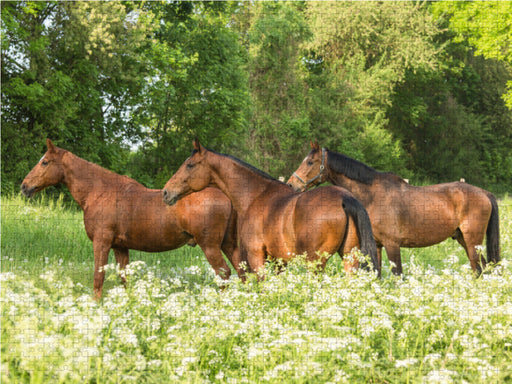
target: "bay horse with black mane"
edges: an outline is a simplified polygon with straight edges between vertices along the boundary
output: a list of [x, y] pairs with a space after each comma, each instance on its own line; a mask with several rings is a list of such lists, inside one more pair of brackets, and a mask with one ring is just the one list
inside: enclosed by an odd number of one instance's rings
[[319, 261], [321, 268], [325, 267], [328, 258], [326, 254], [331, 255], [337, 252], [342, 255], [351, 251], [353, 247], [359, 246], [362, 252], [369, 255], [374, 269], [379, 273], [376, 247], [368, 215], [361, 203], [347, 190], [332, 185], [304, 193], [294, 192], [290, 187], [252, 166], [232, 156], [221, 154], [204, 148], [196, 138], [192, 154], [181, 166], [175, 174], [166, 184], [163, 190], [163, 200], [170, 205], [174, 205], [193, 192], [200, 191], [208, 187], [217, 187], [228, 196], [238, 214], [238, 233], [240, 251], [243, 259], [248, 261], [250, 269], [255, 272], [261, 272], [267, 258], [280, 259], [285, 263], [297, 255], [306, 254], [306, 258], [311, 261]]
[[171, 207], [162, 202], [161, 190], [147, 188], [129, 177], [122, 176], [82, 159], [68, 151], [57, 147], [48, 139], [46, 153], [22, 182], [21, 189], [24, 195], [29, 197], [49, 186], [63, 183], [84, 212], [84, 221], [86, 233], [93, 243], [95, 264], [94, 271], [94, 293], [96, 298], [100, 299], [105, 275], [101, 268], [107, 264], [109, 251], [113, 249], [116, 261], [122, 270], [129, 262], [129, 249], [151, 252], [161, 252], [178, 248], [186, 244], [199, 245], [216, 273], [227, 279], [231, 271], [221, 254], [221, 248], [242, 278], [244, 273], [239, 267], [240, 262], [236, 236], [236, 214], [229, 199], [217, 189], [210, 188], [181, 200], [176, 206]]
[[400, 247], [412, 248], [429, 246], [440, 242], [449, 237], [456, 239], [466, 251], [472, 270], [479, 275], [486, 264], [485, 260], [481, 260], [476, 247], [481, 245], [487, 233], [487, 263], [496, 263], [500, 261], [498, 204], [495, 197], [492, 193], [466, 183], [456, 182], [419, 187], [410, 185], [395, 174], [380, 172], [354, 159], [319, 146], [317, 142], [311, 142], [311, 150], [299, 167], [288, 180], [288, 184], [297, 191], [308, 190], [314, 186], [326, 182], [347, 188], [361, 201], [369, 214], [374, 235], [377, 243], [379, 263], [381, 259], [382, 246], [385, 248], [394, 274], [402, 274]]

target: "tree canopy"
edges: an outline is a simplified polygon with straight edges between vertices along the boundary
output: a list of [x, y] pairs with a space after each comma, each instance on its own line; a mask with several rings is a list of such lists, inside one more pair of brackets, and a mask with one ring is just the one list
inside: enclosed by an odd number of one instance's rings
[[47, 137], [80, 156], [138, 180], [151, 187], [161, 187], [189, 154], [194, 136], [213, 149], [236, 155], [274, 175], [288, 177], [305, 155], [310, 139], [353, 157], [383, 171], [391, 171], [420, 183], [456, 180], [462, 177], [468, 182], [500, 192], [512, 188], [512, 54], [511, 46], [512, 6], [510, 2], [204, 2], [161, 1], [157, 2], [117, 2], [5, 1], [1, 3], [2, 159], [2, 191], [14, 190], [42, 154]]

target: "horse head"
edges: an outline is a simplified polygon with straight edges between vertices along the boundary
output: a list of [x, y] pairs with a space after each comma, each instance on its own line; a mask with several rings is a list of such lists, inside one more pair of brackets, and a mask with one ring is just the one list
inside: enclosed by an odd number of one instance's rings
[[320, 148], [316, 140], [314, 144], [311, 140], [311, 150], [304, 160], [302, 162], [299, 167], [292, 175], [286, 183], [295, 190], [301, 192], [320, 184], [325, 181], [326, 152], [325, 148]]
[[193, 193], [204, 189], [209, 186], [211, 175], [206, 159], [208, 150], [201, 145], [196, 138], [194, 141], [194, 149], [191, 155], [181, 166], [177, 171], [169, 180], [164, 187], [162, 192], [164, 201], [166, 204], [173, 205], [181, 198]]
[[64, 172], [62, 164], [62, 156], [64, 151], [53, 144], [50, 139], [47, 139], [47, 151], [41, 159], [27, 175], [21, 185], [21, 191], [26, 197], [30, 197], [47, 187], [61, 183], [64, 178]]

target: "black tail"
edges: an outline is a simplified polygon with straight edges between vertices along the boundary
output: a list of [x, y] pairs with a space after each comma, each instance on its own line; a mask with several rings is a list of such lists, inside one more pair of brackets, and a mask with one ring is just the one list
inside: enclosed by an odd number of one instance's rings
[[360, 243], [361, 252], [366, 255], [369, 255], [373, 265], [373, 269], [377, 271], [380, 277], [380, 265], [377, 256], [377, 249], [369, 217], [367, 212], [363, 205], [355, 198], [350, 196], [345, 196], [343, 199], [343, 207], [345, 212], [354, 219]]
[[500, 247], [499, 243], [500, 239], [498, 206], [496, 199], [494, 195], [488, 192], [488, 197], [491, 203], [492, 207], [491, 215], [488, 224], [486, 233], [487, 239], [487, 263], [492, 263], [490, 262], [496, 263], [500, 261]]

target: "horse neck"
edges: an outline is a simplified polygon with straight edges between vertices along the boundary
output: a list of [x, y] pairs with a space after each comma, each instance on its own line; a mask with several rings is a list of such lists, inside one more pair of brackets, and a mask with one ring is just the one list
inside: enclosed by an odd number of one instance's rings
[[366, 207], [373, 199], [372, 197], [374, 185], [369, 185], [359, 181], [352, 179], [348, 177], [343, 174], [334, 172], [329, 169], [328, 172], [328, 181], [335, 185], [340, 186], [352, 192], [355, 197]]
[[212, 184], [224, 192], [232, 202], [234, 207], [240, 215], [244, 216], [250, 207], [256, 200], [260, 203], [272, 196], [281, 189], [289, 191], [289, 189], [286, 185], [274, 180], [269, 179], [240, 164], [234, 160], [224, 156], [209, 152], [211, 157], [209, 162], [212, 173]]
[[75, 155], [70, 152], [66, 152], [61, 159], [64, 166], [64, 183], [77, 203], [84, 210], [89, 199], [97, 196], [97, 192], [101, 192], [110, 188], [115, 188], [115, 173], [109, 171], [95, 164], [89, 162]]

